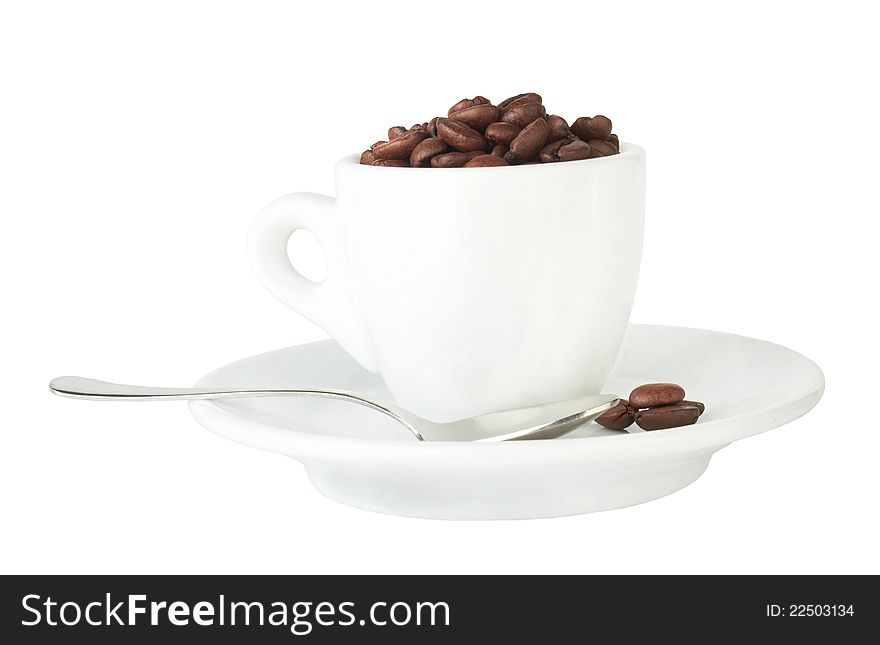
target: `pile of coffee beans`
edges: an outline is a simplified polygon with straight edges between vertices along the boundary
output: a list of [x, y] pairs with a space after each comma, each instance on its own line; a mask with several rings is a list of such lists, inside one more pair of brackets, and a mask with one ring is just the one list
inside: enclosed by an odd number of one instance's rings
[[447, 117], [434, 117], [431, 121], [414, 125], [408, 129], [395, 125], [388, 130], [388, 139], [377, 142], [361, 154], [360, 164], [377, 166], [445, 168], [505, 166], [580, 160], [619, 154], [619, 139], [612, 131], [612, 121], [604, 115], [578, 117], [571, 125], [561, 116], [548, 115], [540, 95], [530, 92], [511, 97], [495, 105], [483, 96], [460, 100], [448, 110]]
[[609, 429], [622, 430], [628, 427], [634, 422], [642, 429], [648, 431], [670, 428], [694, 424], [705, 410], [704, 403], [685, 400], [685, 390], [679, 385], [671, 383], [653, 383], [638, 386], [630, 394], [628, 399], [620, 399], [619, 403], [596, 419], [597, 423]]

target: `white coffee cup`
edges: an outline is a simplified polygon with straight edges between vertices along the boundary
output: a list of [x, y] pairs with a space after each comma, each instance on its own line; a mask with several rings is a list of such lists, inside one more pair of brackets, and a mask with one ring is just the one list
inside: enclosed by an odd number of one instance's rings
[[[645, 155], [641, 147], [622, 142], [619, 155], [587, 160], [512, 167], [425, 169], [364, 166], [353, 156], [342, 159], [336, 166], [337, 198], [304, 192], [284, 196], [267, 205], [255, 219], [249, 234], [249, 259], [260, 281], [279, 299], [324, 329], [366, 369], [381, 375], [398, 404], [436, 423], [600, 392], [619, 350], [631, 310], [639, 270], [644, 224]], [[289, 237], [300, 228], [315, 234], [326, 256], [327, 276], [320, 284], [306, 279], [291, 266], [287, 251]]]

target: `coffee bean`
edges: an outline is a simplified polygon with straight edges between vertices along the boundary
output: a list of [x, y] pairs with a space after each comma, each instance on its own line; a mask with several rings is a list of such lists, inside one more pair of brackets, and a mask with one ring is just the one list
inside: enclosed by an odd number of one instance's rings
[[463, 166], [467, 168], [476, 167], [508, 166], [510, 164], [501, 157], [489, 154], [483, 154], [472, 159]]
[[459, 101], [448, 110], [447, 116], [451, 117], [454, 112], [470, 107], [482, 105], [491, 105], [491, 102], [487, 98], [478, 95], [472, 99], [468, 99], [466, 98]]
[[388, 128], [388, 141], [378, 141], [360, 156], [362, 164], [397, 166], [402, 164], [379, 164], [380, 161], [399, 161], [414, 167], [477, 167], [490, 164], [501, 165], [496, 161], [483, 160], [468, 164], [476, 156], [493, 156], [515, 165], [561, 162], [614, 155], [620, 153], [620, 141], [612, 130], [612, 121], [604, 116], [580, 117], [571, 125], [560, 115], [548, 115], [540, 94], [529, 92], [509, 97], [496, 105], [483, 96], [462, 99], [449, 108], [446, 117], [434, 117], [429, 122], [417, 123], [406, 129], [401, 125]]
[[546, 114], [546, 110], [542, 104], [538, 103], [526, 103], [509, 107], [502, 112], [502, 121], [513, 124], [521, 128], [524, 128], [538, 118], [543, 118]]
[[620, 145], [619, 143], [619, 139], [617, 135], [613, 133], [612, 133], [608, 136], [607, 141], [610, 143], [614, 145], [615, 149], [619, 152]]
[[395, 167], [409, 167], [409, 162], [405, 160], [393, 159], [377, 159], [370, 165], [374, 166]]
[[587, 127], [592, 117], [579, 117], [571, 124], [570, 128], [573, 134], [584, 140], [587, 140], [595, 138], [589, 134]]
[[702, 402], [686, 400], [684, 400], [680, 403], [684, 404], [696, 406], [698, 409], [701, 416], [705, 410], [705, 406]]
[[597, 115], [588, 123], [588, 129], [593, 136], [589, 138], [607, 139], [610, 135], [612, 131], [612, 123], [610, 119], [603, 115]]
[[392, 140], [402, 135], [407, 132], [406, 128], [399, 126], [394, 126], [388, 129], [388, 141]]
[[632, 408], [626, 399], [620, 399], [619, 403], [595, 419], [596, 422], [604, 427], [615, 430], [623, 430], [632, 424], [635, 420], [636, 410]]
[[451, 147], [460, 152], [483, 151], [486, 149], [486, 141], [480, 133], [466, 125], [447, 118], [442, 118], [437, 120], [437, 129], [438, 137], [442, 139]]
[[571, 126], [571, 131], [580, 138], [586, 141], [594, 139], [600, 139], [604, 140], [610, 135], [612, 128], [612, 124], [609, 118], [602, 115], [598, 115], [594, 117], [579, 117]]
[[498, 104], [498, 107], [503, 110], [515, 104], [519, 105], [526, 103], [542, 103], [542, 98], [539, 94], [530, 92], [528, 93], [519, 94], [508, 98]]
[[533, 121], [518, 134], [515, 139], [511, 142], [509, 151], [505, 154], [504, 159], [512, 164], [521, 163], [529, 160], [537, 154], [543, 147], [547, 139], [549, 132], [549, 128], [546, 121], [541, 117]]
[[573, 139], [567, 141], [558, 151], [558, 161], [572, 161], [586, 159], [590, 158], [592, 151], [591, 145], [579, 139]]
[[450, 113], [449, 118], [466, 125], [479, 132], [483, 132], [488, 125], [496, 121], [500, 118], [500, 110], [496, 107], [489, 104], [477, 104], [472, 106], [461, 108]]
[[415, 147], [422, 141], [428, 137], [427, 131], [416, 129], [411, 129], [404, 134], [390, 141], [378, 144], [373, 147], [372, 151], [377, 160], [409, 160], [411, 154]]
[[576, 139], [563, 139], [549, 143], [540, 152], [540, 159], [544, 162], [571, 161], [590, 158], [591, 148], [587, 143], [575, 138]]
[[637, 409], [674, 404], [683, 401], [685, 394], [684, 389], [679, 385], [672, 383], [653, 383], [637, 386], [630, 394], [628, 399], [630, 404]]
[[518, 135], [522, 128], [511, 123], [501, 122], [496, 122], [488, 125], [485, 131], [486, 138], [493, 142], [502, 144], [509, 146], [513, 139]]
[[556, 141], [560, 139], [565, 139], [572, 138], [573, 135], [566, 120], [560, 116], [556, 115], [549, 115], [546, 118], [550, 131], [548, 141]]
[[539, 154], [539, 158], [542, 162], [547, 163], [559, 161], [558, 153], [559, 149], [567, 142], [564, 140], [559, 140], [555, 141], [552, 141], [544, 146]]
[[542, 100], [540, 95], [533, 93], [528, 93], [515, 99], [505, 106], [504, 109], [506, 110], [517, 106], [524, 105], [528, 103], [534, 103], [541, 104]]
[[637, 425], [647, 431], [658, 430], [695, 424], [701, 413], [697, 406], [683, 403], [675, 404], [649, 408], [637, 412], [635, 418]]
[[464, 166], [467, 162], [476, 157], [484, 155], [484, 151], [475, 151], [471, 152], [450, 152], [441, 154], [431, 158], [430, 164], [432, 168], [451, 168]]
[[587, 142], [591, 148], [591, 158], [608, 156], [617, 154], [618, 152], [613, 143], [600, 139], [592, 139]]
[[410, 157], [410, 163], [412, 167], [428, 167], [432, 158], [449, 150], [448, 146], [442, 139], [429, 137], [420, 142], [413, 150]]

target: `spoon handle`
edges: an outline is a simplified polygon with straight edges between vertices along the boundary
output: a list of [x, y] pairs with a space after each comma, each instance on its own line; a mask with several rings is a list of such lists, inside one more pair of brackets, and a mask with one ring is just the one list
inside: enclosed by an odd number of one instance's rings
[[197, 400], [262, 397], [301, 396], [328, 398], [352, 402], [380, 412], [390, 417], [405, 427], [419, 440], [425, 440], [409, 419], [409, 414], [393, 406], [368, 399], [358, 394], [344, 390], [311, 388], [261, 389], [170, 388], [139, 386], [112, 383], [76, 376], [62, 376], [52, 380], [49, 385], [50, 390], [55, 394], [72, 398], [92, 400], [139, 401], [178, 400]]
[[331, 396], [335, 398], [352, 398], [366, 401], [362, 396], [342, 390], [330, 389], [299, 388], [285, 389], [171, 388], [139, 386], [113, 383], [76, 376], [63, 376], [51, 380], [49, 387], [53, 393], [66, 397], [96, 400], [199, 400], [224, 398], [297, 395]]

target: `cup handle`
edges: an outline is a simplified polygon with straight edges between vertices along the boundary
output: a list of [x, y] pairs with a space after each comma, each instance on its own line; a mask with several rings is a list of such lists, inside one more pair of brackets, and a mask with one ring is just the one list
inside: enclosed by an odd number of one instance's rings
[[[251, 265], [261, 283], [278, 299], [326, 331], [354, 358], [366, 369], [373, 372], [378, 371], [359, 315], [354, 308], [347, 267], [347, 263], [335, 199], [325, 195], [302, 192], [280, 197], [263, 208], [252, 223], [248, 237], [248, 252]], [[291, 264], [287, 249], [289, 237], [301, 228], [316, 236], [326, 258], [326, 278], [321, 282], [314, 282], [302, 276]]]

